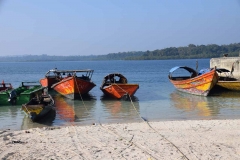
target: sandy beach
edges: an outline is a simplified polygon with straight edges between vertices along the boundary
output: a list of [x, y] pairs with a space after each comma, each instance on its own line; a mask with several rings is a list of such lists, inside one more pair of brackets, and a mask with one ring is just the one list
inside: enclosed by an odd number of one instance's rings
[[87, 126], [48, 127], [17, 131], [5, 130], [0, 131], [1, 141], [0, 152], [1, 150], [0, 158], [3, 159], [85, 159], [144, 159], [148, 160], [157, 159], [188, 159], [192, 160], [207, 159], [240, 159], [240, 120], [189, 120], [185, 121], [173, 121], [147, 122], [120, 124], [94, 124]]

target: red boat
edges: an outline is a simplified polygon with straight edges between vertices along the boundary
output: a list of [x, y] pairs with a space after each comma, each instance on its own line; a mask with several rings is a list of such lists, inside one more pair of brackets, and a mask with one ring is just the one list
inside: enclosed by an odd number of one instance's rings
[[[57, 72], [60, 77], [60, 81], [52, 85], [51, 88], [52, 88], [59, 93], [64, 96], [71, 99], [75, 99], [79, 98], [83, 95], [88, 93], [90, 90], [96, 86], [91, 80], [92, 74], [93, 74], [93, 70], [88, 69], [86, 70], [67, 70], [57, 71]], [[78, 75], [76, 74], [81, 74], [83, 75]]]
[[3, 80], [1, 84], [0, 82], [0, 91], [13, 89], [12, 85], [10, 84], [12, 83], [5, 83]]
[[45, 78], [40, 79], [40, 84], [44, 87], [48, 87], [48, 89], [51, 89], [51, 86], [56, 83], [62, 80], [61, 73], [63, 73], [62, 71], [58, 70], [57, 69], [57, 68], [50, 70], [45, 74]]
[[104, 77], [104, 79], [101, 87], [100, 88], [104, 94], [110, 96], [114, 98], [120, 99], [124, 96], [126, 95], [133, 96], [137, 90], [138, 90], [139, 86], [138, 84], [128, 84], [127, 82], [127, 78], [122, 75], [122, 74], [117, 73], [113, 73]]

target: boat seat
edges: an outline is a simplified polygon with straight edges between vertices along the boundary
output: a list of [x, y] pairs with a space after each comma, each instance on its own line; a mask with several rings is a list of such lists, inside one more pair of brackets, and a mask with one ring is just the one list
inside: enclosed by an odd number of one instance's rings
[[51, 98], [43, 98], [43, 102], [50, 102], [51, 100]]
[[49, 98], [49, 96], [47, 95], [42, 95], [42, 98]]

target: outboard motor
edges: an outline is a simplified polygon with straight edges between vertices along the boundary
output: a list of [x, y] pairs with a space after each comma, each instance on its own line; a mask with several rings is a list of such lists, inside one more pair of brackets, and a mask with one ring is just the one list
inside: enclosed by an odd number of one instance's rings
[[12, 90], [9, 95], [9, 97], [8, 101], [10, 104], [15, 105], [16, 104], [17, 96], [16, 90]]

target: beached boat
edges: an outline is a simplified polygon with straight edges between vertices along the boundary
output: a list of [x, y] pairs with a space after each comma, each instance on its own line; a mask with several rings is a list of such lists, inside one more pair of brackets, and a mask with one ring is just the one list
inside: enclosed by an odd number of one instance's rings
[[0, 105], [21, 105], [28, 102], [30, 100], [37, 95], [41, 95], [42, 94], [42, 90], [43, 88], [39, 83], [35, 82], [22, 82], [20, 86], [17, 88], [9, 90], [1, 91], [0, 94]]
[[92, 74], [93, 74], [93, 70], [87, 69], [85, 70], [63, 70], [59, 71], [59, 69], [57, 72], [61, 78], [61, 80], [51, 86], [53, 89], [62, 95], [66, 97], [71, 99], [75, 99], [79, 98], [84, 95], [88, 93], [90, 90], [96, 86], [91, 80]]
[[58, 71], [56, 67], [55, 69], [52, 69], [50, 70], [46, 73], [44, 78], [40, 79], [40, 84], [44, 87], [48, 87], [48, 89], [52, 89], [51, 86], [56, 83], [62, 80], [63, 79], [62, 75], [66, 72], [63, 72], [59, 70]]
[[101, 91], [106, 95], [110, 96], [114, 98], [120, 99], [124, 97], [125, 95], [128, 96], [133, 96], [135, 93], [139, 88], [139, 84], [128, 84], [127, 80], [128, 79], [121, 74], [119, 73], [111, 73], [113, 74], [108, 74], [108, 75], [104, 77], [103, 82], [100, 88]]
[[[208, 95], [211, 90], [216, 84], [218, 80], [218, 74], [217, 74], [215, 69], [207, 70], [203, 70], [198, 73], [197, 71], [189, 67], [183, 66], [178, 66], [173, 68], [169, 71], [169, 75], [168, 75], [170, 82], [174, 85], [177, 90], [188, 93], [196, 95], [208, 96]], [[174, 76], [173, 73], [174, 72], [178, 71], [176, 70], [181, 71], [181, 73], [177, 72], [177, 76]]]
[[240, 79], [233, 77], [232, 72], [227, 69], [223, 68], [217, 68], [216, 70], [219, 75], [219, 79], [216, 85], [216, 88], [219, 89], [224, 89], [236, 91], [240, 91]]
[[0, 82], [0, 91], [9, 90], [13, 89], [12, 85], [10, 84], [12, 83], [5, 83], [3, 80], [1, 84]]
[[33, 98], [27, 103], [22, 105], [22, 109], [29, 118], [34, 122], [39, 121], [44, 118], [46, 118], [47, 114], [52, 110], [54, 110], [54, 101], [51, 96], [52, 95], [46, 94], [45, 95], [39, 96], [37, 96]]

